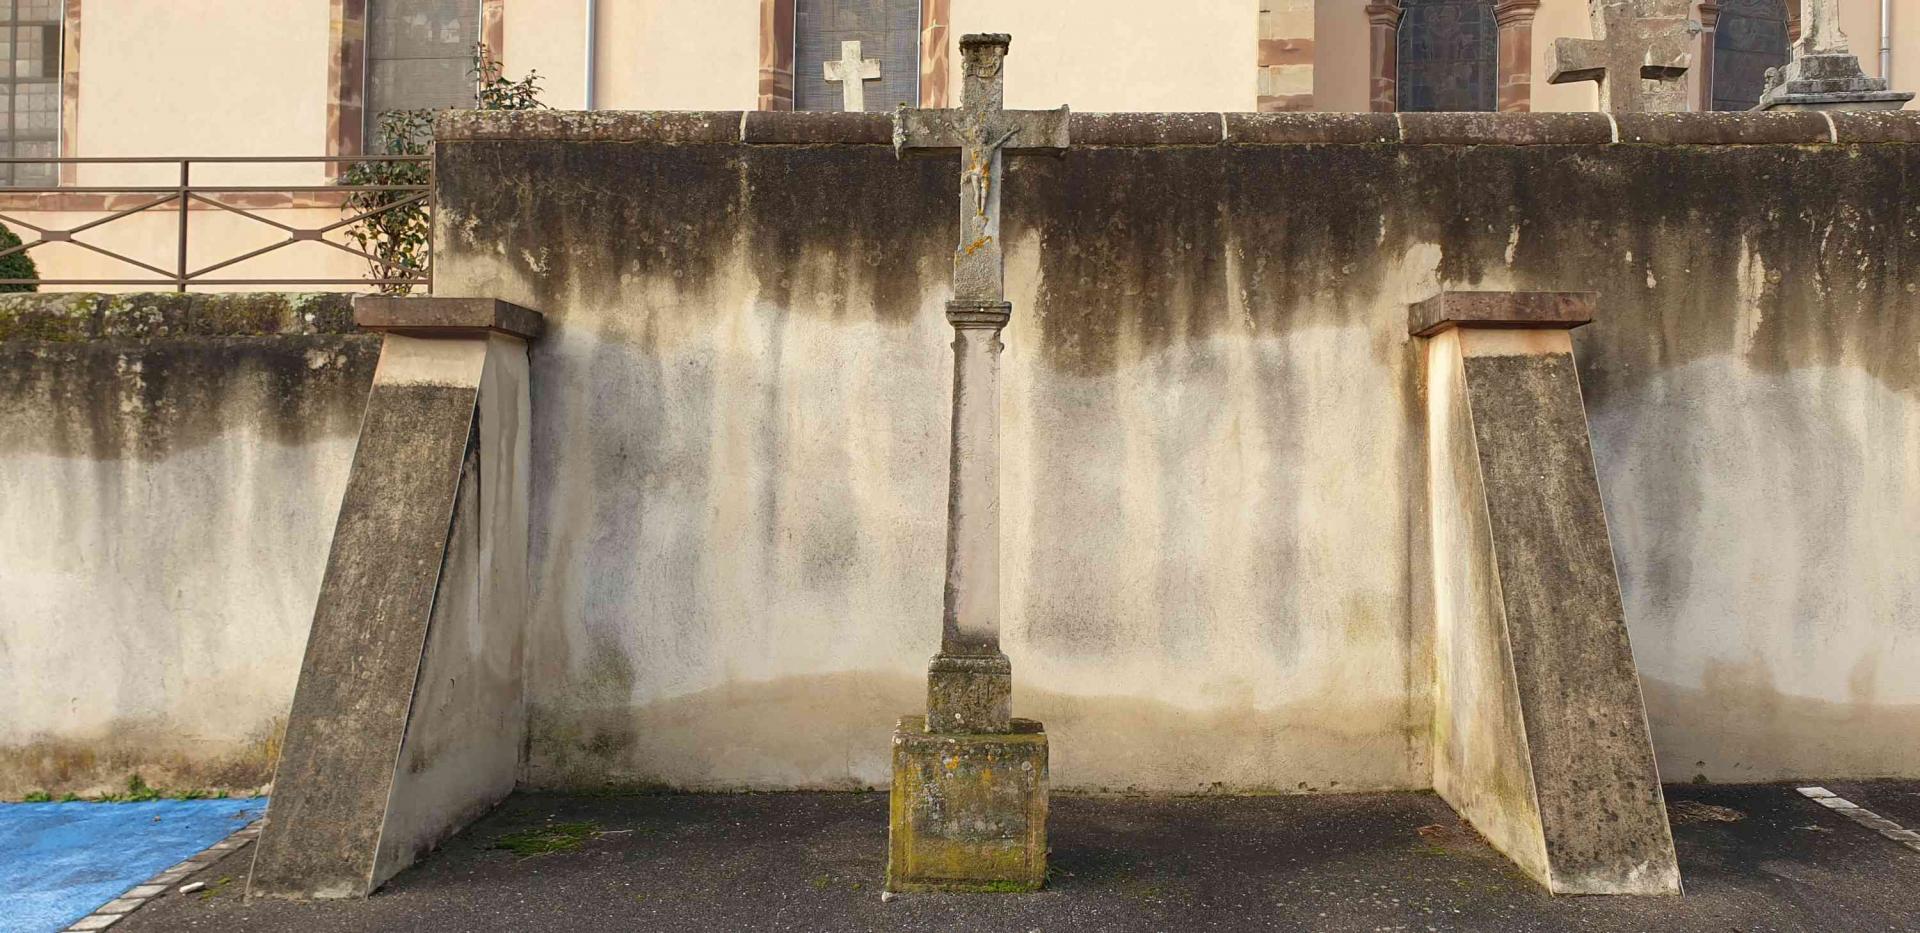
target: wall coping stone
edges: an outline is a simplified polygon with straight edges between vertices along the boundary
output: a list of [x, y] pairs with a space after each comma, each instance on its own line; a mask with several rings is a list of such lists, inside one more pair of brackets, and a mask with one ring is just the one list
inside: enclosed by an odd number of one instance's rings
[[146, 340], [209, 337], [307, 336], [354, 334], [350, 292], [233, 292], [209, 293], [149, 292], [105, 293], [95, 292], [0, 293], [0, 344], [14, 342], [77, 342], [97, 340]]
[[1431, 337], [1454, 327], [1469, 327], [1503, 329], [1533, 328], [1554, 329], [1573, 329], [1592, 322], [1596, 295], [1590, 292], [1544, 292], [1456, 291], [1448, 290], [1409, 306], [1409, 333], [1416, 337]]
[[[1840, 112], [1775, 111], [1688, 113], [1402, 113], [1072, 113], [1070, 126], [1075, 147], [1123, 147], [1313, 145], [1508, 146], [1557, 145], [1789, 145], [1920, 144], [1920, 111]], [[448, 143], [485, 140], [560, 140], [664, 144], [873, 145], [891, 143], [891, 113], [736, 111], [461, 111], [441, 113], [436, 124], [436, 141]]]
[[361, 328], [378, 332], [437, 337], [483, 336], [488, 333], [499, 333], [530, 340], [537, 338], [544, 328], [544, 316], [538, 312], [499, 299], [463, 297], [363, 295], [353, 301], [353, 320]]

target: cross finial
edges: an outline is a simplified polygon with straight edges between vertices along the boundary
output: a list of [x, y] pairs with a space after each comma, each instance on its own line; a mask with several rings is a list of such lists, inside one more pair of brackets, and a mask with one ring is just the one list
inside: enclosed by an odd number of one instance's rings
[[861, 59], [861, 42], [857, 40], [841, 42], [842, 55], [840, 60], [823, 62], [824, 79], [828, 82], [842, 83], [843, 101], [843, 110], [850, 112], [865, 111], [864, 83], [869, 80], [878, 80], [881, 75], [881, 61], [874, 59]]
[[1600, 109], [1607, 112], [1675, 111], [1685, 109], [1684, 90], [1680, 82], [1691, 65], [1691, 37], [1688, 31], [1688, 0], [1595, 0], [1591, 10], [1595, 39], [1557, 38], [1549, 55], [1549, 84], [1598, 81]]

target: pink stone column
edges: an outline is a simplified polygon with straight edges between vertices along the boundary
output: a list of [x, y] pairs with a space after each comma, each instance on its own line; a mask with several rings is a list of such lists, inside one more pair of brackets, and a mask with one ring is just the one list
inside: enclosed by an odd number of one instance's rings
[[1384, 0], [1370, 4], [1364, 9], [1370, 21], [1370, 108], [1372, 112], [1394, 112], [1398, 110], [1397, 93], [1397, 34], [1404, 10], [1398, 0]]
[[1497, 109], [1503, 112], [1523, 112], [1531, 110], [1532, 27], [1541, 0], [1503, 0], [1495, 6], [1498, 36]]

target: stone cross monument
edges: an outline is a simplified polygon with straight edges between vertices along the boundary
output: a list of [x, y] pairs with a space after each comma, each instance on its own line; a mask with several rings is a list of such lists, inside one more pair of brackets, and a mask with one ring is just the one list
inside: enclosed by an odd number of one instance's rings
[[1915, 96], [1912, 92], [1890, 92], [1887, 80], [1865, 75], [1840, 26], [1837, 0], [1802, 0], [1802, 36], [1794, 46], [1792, 60], [1780, 68], [1771, 69], [1757, 110], [1870, 110], [1899, 109]]
[[869, 80], [878, 80], [881, 76], [881, 62], [875, 59], [861, 59], [861, 41], [854, 40], [841, 42], [842, 55], [840, 60], [823, 62], [824, 80], [831, 83], [842, 83], [843, 99], [843, 110], [849, 112], [861, 112], [865, 110], [864, 83]]
[[1599, 110], [1610, 113], [1681, 111], [1687, 109], [1682, 79], [1691, 65], [1688, 0], [1593, 0], [1590, 7], [1595, 39], [1557, 38], [1549, 54], [1549, 83], [1599, 82]]
[[929, 664], [927, 716], [903, 718], [894, 737], [889, 890], [1013, 890], [1038, 888], [1044, 881], [1047, 743], [1039, 722], [1011, 719], [1011, 667], [999, 644], [999, 337], [1012, 312], [1004, 293], [1000, 203], [1005, 155], [1064, 152], [1069, 144], [1069, 112], [1004, 110], [1003, 64], [1011, 39], [1002, 33], [962, 37], [963, 81], [961, 106], [958, 110], [898, 108], [893, 131], [896, 153], [960, 151], [960, 235], [954, 256], [953, 293], [946, 314], [955, 331], [947, 553], [941, 647]]

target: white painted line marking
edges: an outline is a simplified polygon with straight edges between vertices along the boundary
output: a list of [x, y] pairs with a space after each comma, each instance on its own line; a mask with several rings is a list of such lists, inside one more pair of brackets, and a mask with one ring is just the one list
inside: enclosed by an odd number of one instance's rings
[[1867, 828], [1872, 829], [1890, 840], [1898, 842], [1915, 851], [1920, 851], [1920, 833], [1903, 828], [1896, 822], [1846, 800], [1821, 787], [1796, 788], [1798, 792], [1813, 802], [1836, 812]]

